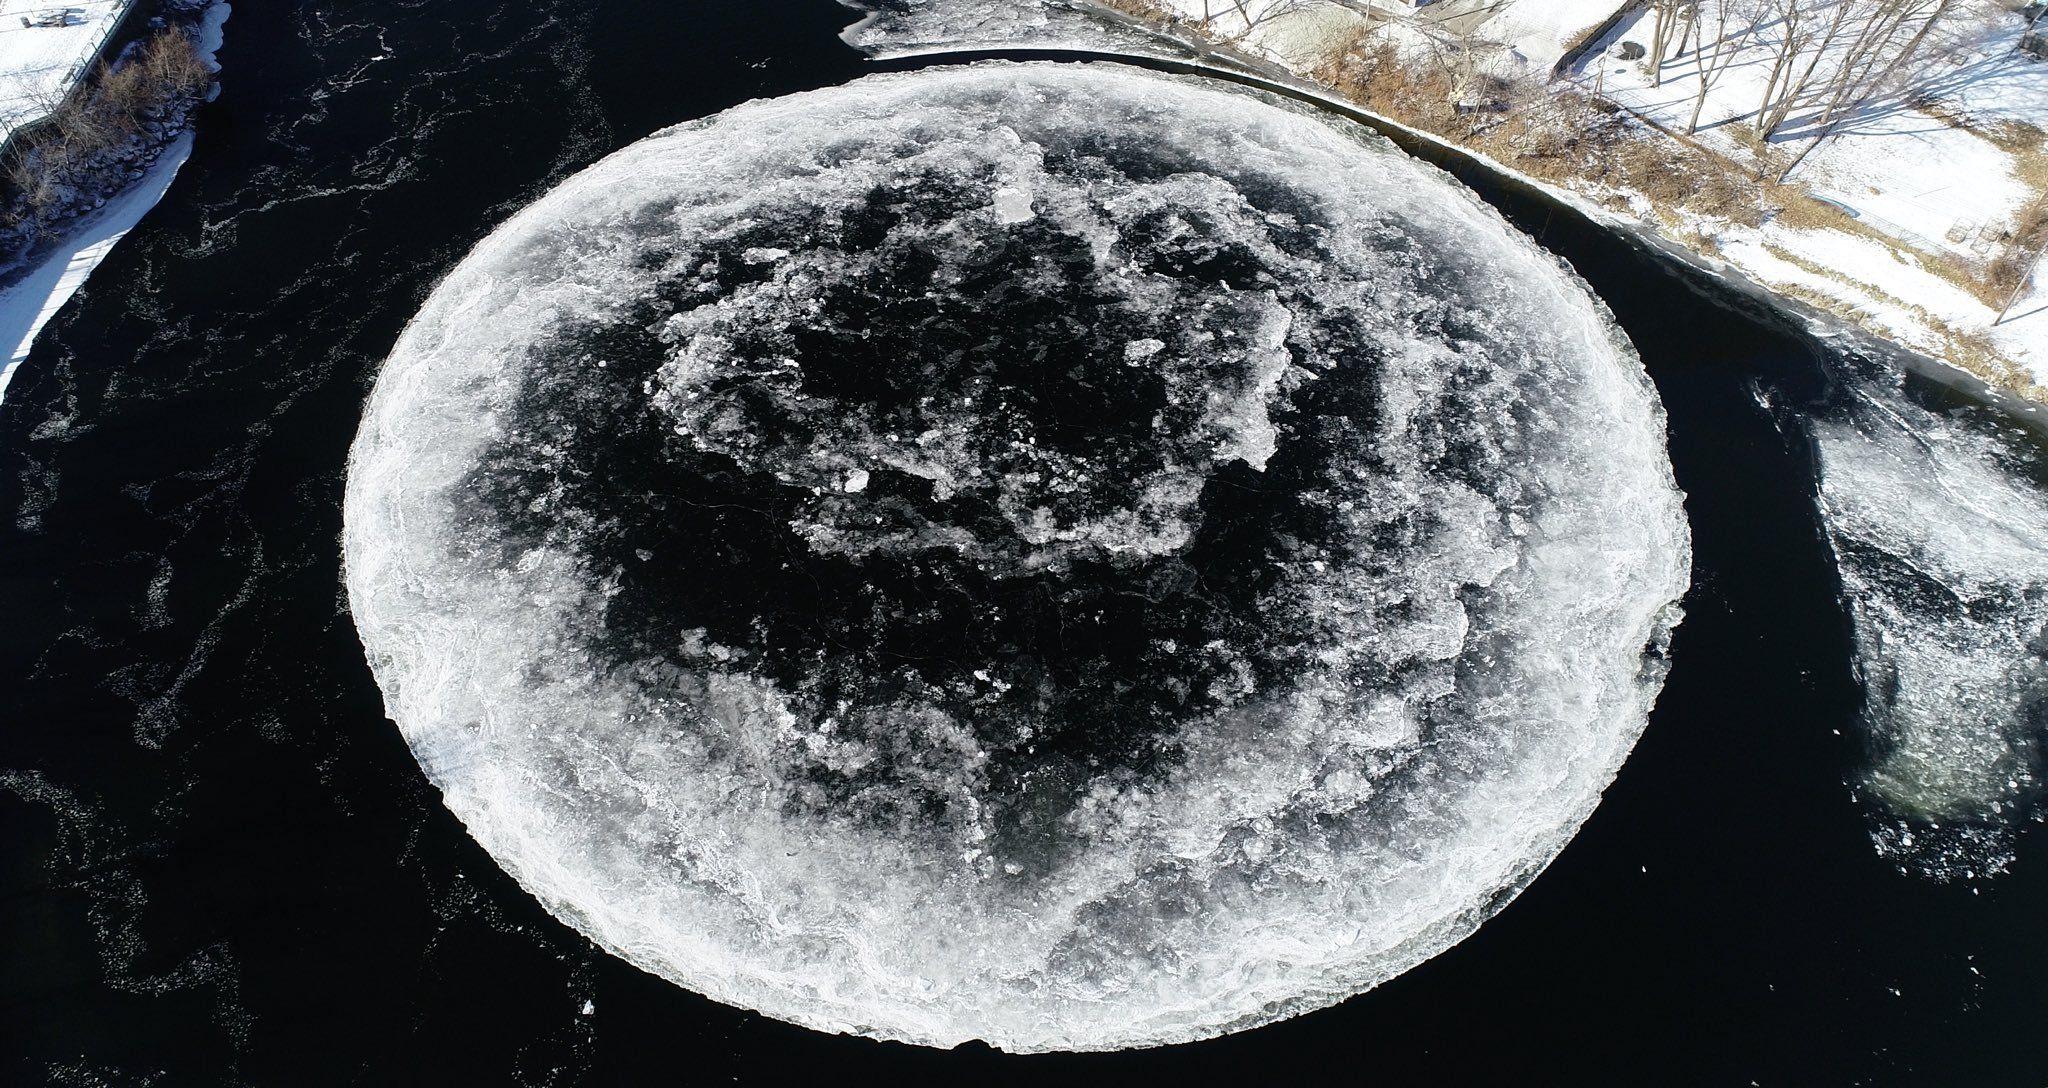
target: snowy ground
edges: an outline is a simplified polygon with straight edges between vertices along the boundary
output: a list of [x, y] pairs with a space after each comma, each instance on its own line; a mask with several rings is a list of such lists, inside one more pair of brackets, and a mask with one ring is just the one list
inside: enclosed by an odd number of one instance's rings
[[[192, 139], [189, 134], [178, 139], [160, 155], [141, 180], [74, 225], [72, 230], [19, 279], [0, 291], [0, 377], [1, 398], [15, 370], [29, 354], [36, 335], [81, 286], [113, 248], [160, 200], [191, 151]], [[222, 43], [223, 26], [230, 13], [230, 5], [221, 1], [207, 10], [200, 25], [200, 46], [210, 61]]]
[[[1998, 256], [2001, 232], [2042, 192], [2048, 149], [2032, 147], [2019, 124], [2048, 124], [2048, 64], [2015, 51], [2025, 23], [1996, 0], [1966, 0], [1923, 52], [1929, 73], [1915, 82], [1914, 93], [1881, 100], [1833, 130], [1789, 178], [1844, 209], [1872, 233], [1793, 229], [1772, 222], [1759, 231], [1727, 230], [1720, 239], [1723, 255], [1770, 286], [1795, 286], [1864, 311], [1881, 330], [1917, 349], [1940, 353], [1947, 344], [1945, 330], [1979, 337], [2048, 386], [2048, 289], [2039, 281], [2004, 324], [1994, 327], [1995, 310], [1928, 267], [1934, 259], [1979, 263]], [[1753, 123], [1782, 31], [1769, 20], [1726, 47], [1736, 50], [1727, 70], [1711, 85], [1694, 139], [1738, 162], [1753, 162]], [[1619, 61], [1611, 50], [1586, 64], [1574, 78], [1670, 130], [1687, 128], [1701, 84], [1694, 55], [1667, 59], [1657, 86], [1647, 61]], [[1808, 114], [1797, 113], [1770, 142], [1766, 153], [1786, 163], [1820, 132]], [[1612, 40], [1649, 41], [1648, 15], [1637, 15]]]
[[1496, 13], [1475, 29], [1477, 37], [1500, 43], [1533, 68], [1546, 73], [1555, 67], [1567, 51], [1586, 40], [1595, 30], [1625, 7], [1626, 0], [1512, 0], [1506, 3], [1489, 3]]
[[[1993, 255], [1995, 234], [2037, 191], [2019, 176], [2015, 155], [1982, 134], [2014, 121], [2048, 122], [2048, 65], [2013, 50], [2025, 23], [1995, 3], [1979, 0], [1962, 9], [1947, 42], [1924, 50], [1934, 71], [1918, 83], [1924, 93], [1939, 100], [1936, 112], [1969, 117], [1976, 132], [1899, 99], [1881, 101], [1843, 125], [1802, 164], [1793, 176], [1815, 192], [1854, 209], [1863, 222], [1921, 248], [1979, 260]], [[1707, 96], [1696, 138], [1731, 157], [1749, 158], [1749, 135], [1781, 33], [1768, 24], [1734, 44], [1734, 59]], [[1609, 98], [1672, 129], [1685, 129], [1701, 84], [1692, 54], [1664, 62], [1662, 86], [1653, 86], [1648, 63], [1601, 58], [1603, 93]], [[1789, 156], [1817, 133], [1809, 118], [1796, 112], [1790, 125], [1772, 138], [1773, 150]], [[1649, 33], [1647, 17], [1633, 17], [1621, 36], [1646, 43]], [[1825, 18], [1825, 7], [1809, 17]]]
[[[0, 140], [10, 136], [17, 128], [43, 118], [65, 96], [119, 22], [132, 0], [65, 0], [59, 4], [35, 0], [0, 0]], [[47, 21], [64, 25], [34, 25]]]

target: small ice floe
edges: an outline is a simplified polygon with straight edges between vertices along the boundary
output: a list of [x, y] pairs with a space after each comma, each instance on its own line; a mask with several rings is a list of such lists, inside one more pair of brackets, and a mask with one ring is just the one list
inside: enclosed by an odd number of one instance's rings
[[999, 222], [1013, 225], [1029, 221], [1035, 217], [1032, 197], [1029, 192], [1015, 186], [1006, 186], [995, 190], [993, 208]]
[[1932, 410], [1894, 382], [1858, 379], [1852, 372], [1841, 411], [1810, 425], [1819, 459], [1821, 512], [1842, 578], [1873, 757], [1858, 786], [1881, 807], [1874, 837], [1880, 852], [1937, 879], [1964, 879], [2001, 872], [2012, 862], [2018, 828], [2042, 795], [2041, 768], [2048, 683], [2048, 493], [2038, 485], [2039, 456], [1980, 413]]
[[1155, 338], [1144, 338], [1128, 342], [1124, 349], [1124, 362], [1134, 364], [1152, 358], [1164, 350], [1166, 346], [1163, 341]]

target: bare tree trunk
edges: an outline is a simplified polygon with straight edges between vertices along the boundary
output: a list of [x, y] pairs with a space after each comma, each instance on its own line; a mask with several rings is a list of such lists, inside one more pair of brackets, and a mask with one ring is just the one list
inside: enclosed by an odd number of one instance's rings
[[1650, 6], [1652, 22], [1649, 55], [1653, 86], [1661, 84], [1661, 66], [1663, 47], [1664, 27], [1666, 22], [1667, 0], [1653, 0]]
[[[1699, 84], [1686, 130], [1688, 136], [1696, 133], [1700, 116], [1711, 90], [1713, 67], [1707, 57], [1707, 45], [1703, 40], [1694, 52], [1694, 65]], [[1714, 47], [1717, 53], [1721, 50], [1727, 19], [1727, 0], [1716, 0], [1718, 12], [1718, 25]]]
[[1833, 93], [1819, 117], [1822, 122], [1832, 126], [1844, 105], [1856, 95], [1870, 73], [1880, 63], [1885, 48], [1913, 12], [1917, 0], [1879, 0], [1871, 6], [1869, 14], [1829, 84]]
[[1777, 95], [1781, 82], [1789, 79], [1793, 61], [1802, 46], [1801, 28], [1804, 22], [1803, 0], [1773, 0], [1772, 9], [1778, 16], [1781, 38], [1766, 85], [1755, 114], [1756, 127], [1762, 132], [1764, 120]]
[[1698, 0], [1657, 0], [1658, 22], [1654, 39], [1653, 86], [1661, 86], [1663, 65], [1668, 61], [1682, 57], [1698, 16]]
[[1712, 89], [1741, 50], [1742, 44], [1756, 28], [1759, 14], [1755, 8], [1747, 9], [1748, 22], [1731, 37], [1729, 30], [1733, 0], [1715, 0], [1716, 8], [1714, 39], [1710, 44], [1706, 39], [1704, 25], [1700, 31], [1700, 41], [1694, 52], [1695, 71], [1700, 84], [1686, 130], [1688, 135], [1696, 134], [1701, 115]]
[[[1779, 175], [1781, 183], [1821, 144], [1834, 134], [1844, 118], [1868, 102], [1917, 52], [1931, 30], [1950, 8], [1953, 0], [1938, 0], [1930, 12], [1922, 0], [1880, 0], [1860, 29], [1842, 63], [1834, 70], [1826, 89], [1833, 91], [1826, 105], [1817, 116], [1823, 128]], [[1924, 11], [1926, 16], [1910, 39], [1895, 52], [1887, 53], [1901, 30]]]

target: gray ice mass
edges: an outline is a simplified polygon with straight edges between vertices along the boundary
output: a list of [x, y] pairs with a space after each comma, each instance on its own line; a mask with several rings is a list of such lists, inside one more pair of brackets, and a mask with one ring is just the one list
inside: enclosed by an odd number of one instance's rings
[[1447, 177], [1373, 136], [1226, 86], [1101, 65], [985, 65], [889, 76], [743, 107], [651, 136], [580, 173], [506, 223], [439, 284], [379, 376], [349, 468], [345, 537], [349, 599], [390, 712], [448, 805], [492, 856], [558, 916], [629, 962], [718, 1000], [812, 1027], [941, 1046], [978, 1038], [1015, 1051], [1128, 1048], [1216, 1036], [1331, 1004], [1388, 980], [1464, 938], [1546, 866], [1591, 812], [1644, 726], [1689, 570], [1689, 542], [1658, 406], [1631, 347], [1577, 278]]
[[1872, 755], [1859, 789], [1878, 806], [1874, 839], [1881, 853], [1922, 874], [1947, 879], [1996, 876], [2012, 863], [2019, 825], [2039, 807], [2043, 737], [2048, 737], [2048, 498], [2038, 451], [1975, 411], [1932, 412], [1881, 381], [1847, 380], [1844, 410], [1811, 423], [1820, 471], [1820, 507], [1843, 582]]

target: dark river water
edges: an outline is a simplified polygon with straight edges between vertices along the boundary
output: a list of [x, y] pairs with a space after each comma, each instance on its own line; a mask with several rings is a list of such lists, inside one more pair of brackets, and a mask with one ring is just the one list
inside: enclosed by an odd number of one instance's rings
[[341, 6], [249, 0], [227, 24], [224, 94], [203, 113], [196, 151], [166, 199], [43, 335], [0, 413], [0, 1082], [12, 1084], [629, 1084], [914, 1078], [1482, 1084], [2039, 1085], [2048, 1079], [2048, 851], [2038, 826], [2023, 833], [2010, 875], [1948, 884], [1902, 873], [1872, 850], [1867, 816], [1846, 785], [1862, 756], [1848, 638], [1801, 433], [1758, 406], [1759, 388], [1794, 406], [1824, 401], [1842, 364], [1785, 324], [1694, 284], [1623, 241], [1473, 176], [1466, 180], [1580, 269], [1638, 344], [1670, 414], [1671, 452], [1695, 531], [1696, 572], [1669, 682], [1643, 741], [1580, 836], [1528, 891], [1469, 940], [1400, 979], [1342, 1005], [1244, 1034], [1159, 1051], [1014, 1058], [975, 1045], [947, 1053], [815, 1033], [704, 1000], [601, 953], [516, 887], [444, 809], [384, 714], [341, 593], [339, 534], [345, 456], [377, 365], [437, 278], [502, 219], [581, 166], [654, 130], [747, 100], [842, 82], [872, 67], [836, 39], [849, 15], [830, 0], [362, 1]]

